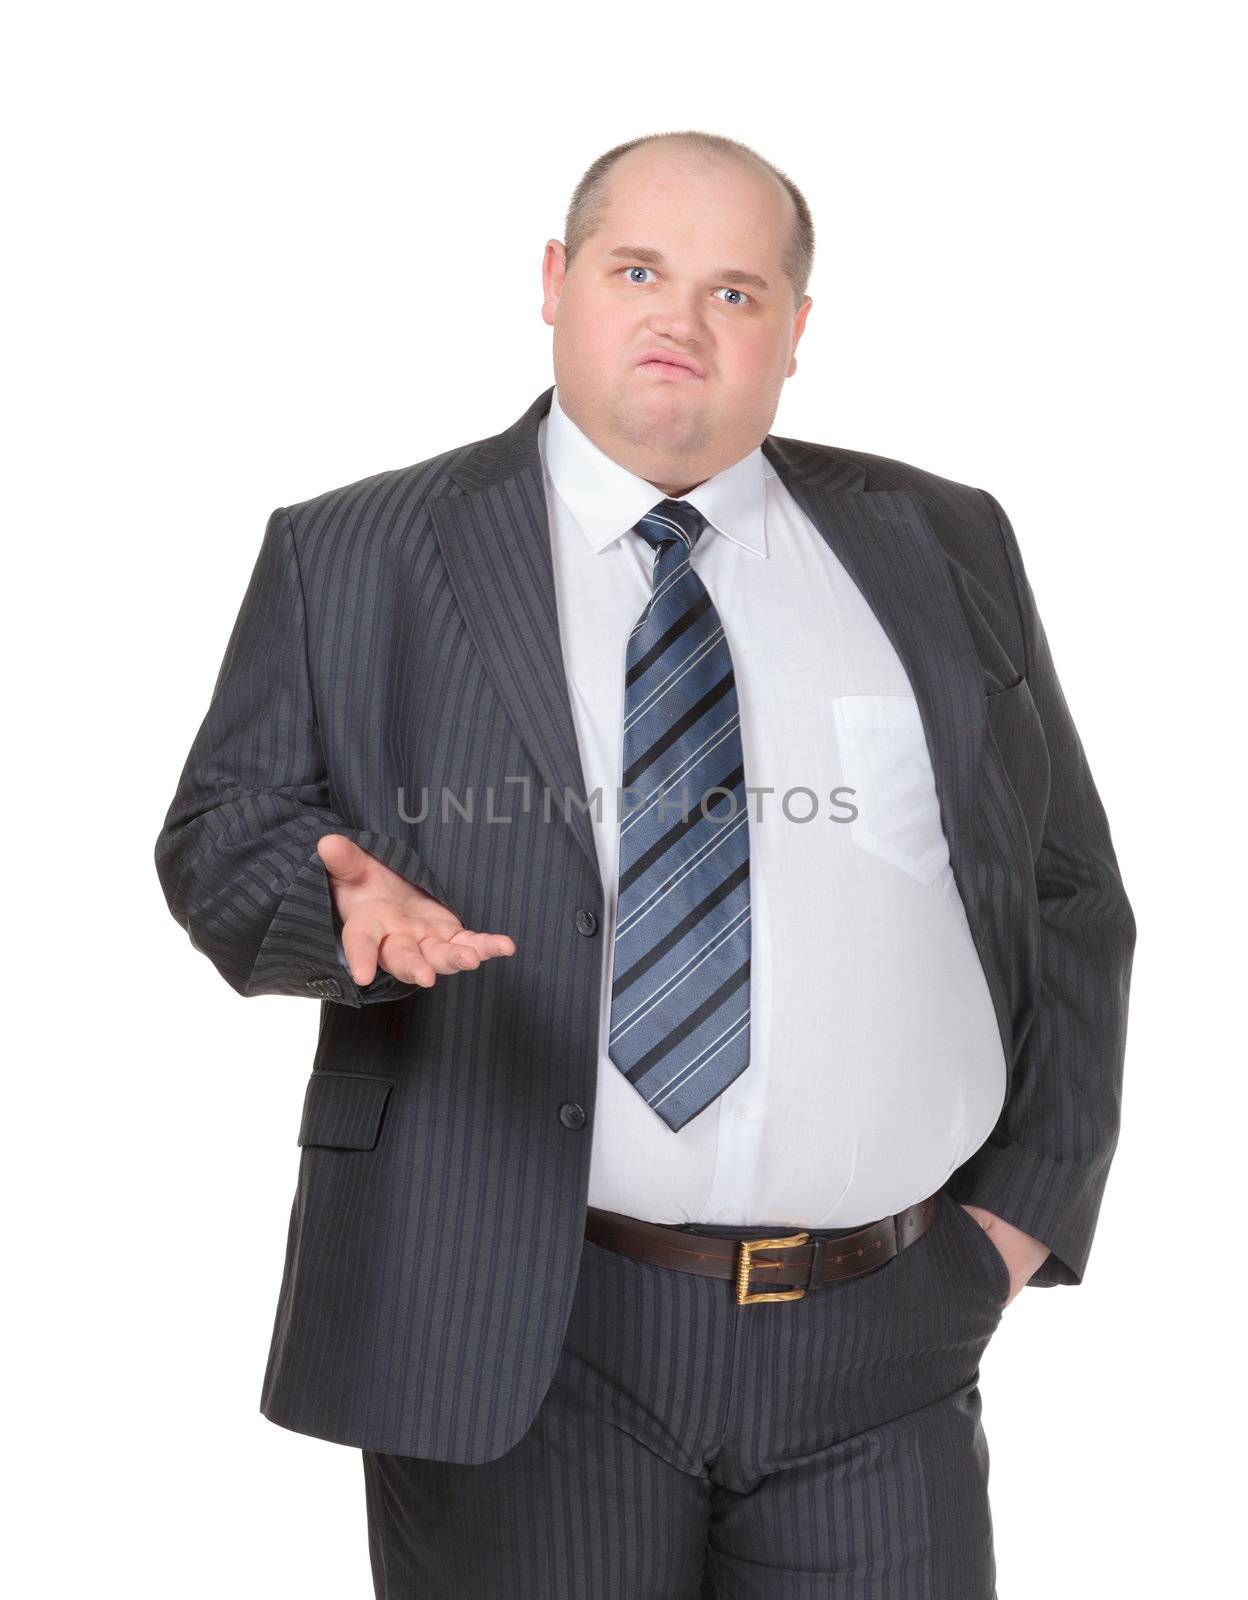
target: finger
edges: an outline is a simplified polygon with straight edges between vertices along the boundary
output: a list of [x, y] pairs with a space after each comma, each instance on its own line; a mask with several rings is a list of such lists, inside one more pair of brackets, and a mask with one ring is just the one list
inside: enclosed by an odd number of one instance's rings
[[514, 943], [506, 936], [469, 934], [469, 939], [493, 944], [498, 941], [510, 948], [478, 950], [473, 944], [464, 945], [460, 933], [449, 940], [431, 932], [418, 937], [406, 931], [385, 934], [380, 942], [378, 960], [383, 969], [405, 982], [431, 988], [439, 975], [448, 976], [460, 971], [473, 970], [493, 954], [514, 954]]
[[515, 953], [515, 943], [508, 935], [477, 932], [473, 930], [463, 930], [452, 936], [452, 942], [461, 944], [466, 943], [485, 960], [495, 956], [509, 956]]
[[405, 920], [403, 928], [393, 930], [411, 933], [418, 941], [425, 956], [431, 959], [436, 955], [440, 971], [473, 970], [482, 961], [497, 956], [507, 956], [515, 953], [514, 941], [508, 935], [483, 933], [460, 927], [453, 918], [432, 918], [416, 916]]
[[450, 975], [460, 971], [474, 970], [481, 964], [482, 958], [478, 952], [469, 945], [461, 944], [438, 933], [428, 933], [419, 938], [420, 953], [437, 974]]
[[344, 923], [341, 935], [344, 956], [353, 979], [358, 986], [365, 987], [376, 977], [379, 946], [387, 930], [379, 918], [369, 913], [359, 912], [348, 917]]
[[[437, 977], [475, 969], [486, 959], [514, 954], [515, 944], [509, 936], [458, 929], [448, 934], [448, 923], [406, 917], [382, 903], [372, 902], [375, 910], [354, 912], [344, 927], [344, 950], [350, 963], [357, 951], [370, 983], [378, 965], [401, 981], [431, 988]], [[347, 942], [348, 928], [351, 934], [350, 951]]]
[[[515, 953], [515, 942], [507, 935], [484, 933], [462, 929], [448, 936], [442, 930], [434, 928], [430, 935], [421, 937], [422, 952], [438, 966], [438, 971], [473, 970], [482, 962], [497, 956], [508, 956]], [[460, 952], [460, 960], [455, 960], [455, 952]]]
[[378, 960], [383, 969], [402, 982], [430, 988], [435, 982], [437, 974], [433, 966], [423, 954], [419, 941], [407, 933], [392, 933], [384, 936], [379, 947]]

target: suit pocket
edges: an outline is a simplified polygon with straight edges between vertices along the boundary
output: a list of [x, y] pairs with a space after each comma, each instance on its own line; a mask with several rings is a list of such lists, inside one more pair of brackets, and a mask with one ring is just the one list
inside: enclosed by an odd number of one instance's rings
[[962, 1225], [974, 1235], [972, 1246], [978, 1258], [978, 1268], [997, 1307], [1003, 1307], [1010, 1293], [1011, 1281], [1009, 1269], [1001, 1253], [974, 1216], [950, 1195], [945, 1193], [941, 1202], [951, 1208], [961, 1220]]
[[354, 1074], [321, 1070], [313, 1072], [306, 1087], [297, 1145], [354, 1150], [372, 1150], [378, 1142], [385, 1105], [394, 1086], [394, 1079], [373, 1074]]
[[950, 863], [928, 747], [917, 702], [911, 695], [853, 695], [833, 698], [832, 710], [842, 782], [854, 791], [851, 797], [859, 815], [846, 824], [856, 846], [927, 885]]

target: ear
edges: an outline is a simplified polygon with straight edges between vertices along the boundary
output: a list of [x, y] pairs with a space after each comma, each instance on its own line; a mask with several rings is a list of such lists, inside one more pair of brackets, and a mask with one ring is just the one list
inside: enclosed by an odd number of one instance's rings
[[546, 245], [543, 258], [542, 274], [544, 297], [542, 312], [543, 320], [549, 325], [554, 326], [557, 303], [566, 274], [566, 252], [562, 242], [551, 238]]
[[[793, 349], [794, 353], [805, 328], [807, 317], [813, 302], [810, 296], [806, 296], [795, 315], [793, 337]], [[795, 354], [791, 354], [790, 363], [785, 376], [791, 376], [795, 373], [797, 366]]]

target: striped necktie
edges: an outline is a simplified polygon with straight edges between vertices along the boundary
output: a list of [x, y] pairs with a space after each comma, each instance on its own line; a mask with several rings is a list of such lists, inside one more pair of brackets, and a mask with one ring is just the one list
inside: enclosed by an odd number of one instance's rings
[[745, 781], [733, 663], [720, 618], [689, 557], [707, 521], [689, 501], [663, 499], [635, 527], [654, 550], [651, 597], [629, 637], [626, 655], [617, 909], [613, 959], [609, 1057], [672, 1130], [679, 1130], [744, 1071], [749, 1061], [750, 957], [749, 839]]

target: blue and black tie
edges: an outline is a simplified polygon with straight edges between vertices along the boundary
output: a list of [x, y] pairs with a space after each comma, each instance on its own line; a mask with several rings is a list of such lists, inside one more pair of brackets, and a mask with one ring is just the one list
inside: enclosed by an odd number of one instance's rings
[[718, 613], [689, 559], [707, 522], [689, 501], [664, 499], [642, 518], [635, 529], [654, 549], [651, 598], [629, 637], [626, 655], [618, 895], [613, 960], [609, 1055], [635, 1088], [673, 1130], [678, 1130], [722, 1092], [749, 1063], [750, 963], [749, 835], [739, 714], [731, 652]]

